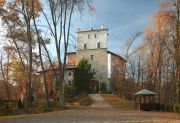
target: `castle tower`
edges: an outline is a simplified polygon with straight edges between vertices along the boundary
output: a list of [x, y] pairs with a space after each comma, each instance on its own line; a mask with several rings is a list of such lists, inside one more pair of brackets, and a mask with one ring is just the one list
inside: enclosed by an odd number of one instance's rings
[[107, 60], [108, 62], [107, 55], [107, 45], [108, 29], [103, 26], [100, 27], [102, 28], [97, 29], [83, 30], [78, 29], [77, 33], [76, 31], [77, 45], [76, 59], [76, 63], [77, 65], [82, 58], [89, 60], [88, 61], [91, 65], [94, 70], [96, 70], [95, 80], [99, 81], [100, 82], [108, 82], [108, 65]]

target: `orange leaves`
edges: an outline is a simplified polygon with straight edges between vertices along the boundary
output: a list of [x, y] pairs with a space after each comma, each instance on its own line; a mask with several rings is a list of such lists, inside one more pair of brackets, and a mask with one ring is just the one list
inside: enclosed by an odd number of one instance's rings
[[0, 7], [2, 7], [4, 5], [5, 1], [6, 0], [0, 0]]
[[146, 36], [152, 36], [153, 35], [153, 31], [151, 27], [152, 26], [147, 26], [145, 30], [146, 31], [144, 31]]
[[5, 1], [6, 0], [0, 0], [0, 14], [4, 11], [3, 6], [4, 8]]
[[158, 32], [162, 32], [162, 35], [166, 36], [167, 35], [170, 30], [171, 32], [172, 27], [176, 26], [175, 25], [174, 15], [175, 16], [174, 14], [176, 14], [172, 11], [160, 11], [154, 15], [154, 23], [155, 31]]
[[6, 51], [12, 51], [16, 49], [12, 46], [6, 45], [8, 46], [4, 46], [3, 49]]
[[13, 3], [17, 4], [17, 8], [19, 6], [21, 6], [24, 10], [21, 11], [26, 11], [26, 13], [32, 16], [32, 14], [36, 15], [37, 16], [41, 10], [41, 8], [42, 10], [41, 5], [39, 0], [15, 0], [15, 2]]
[[11, 12], [7, 13], [3, 16], [3, 20], [9, 21], [14, 23], [19, 21], [19, 18], [18, 13], [14, 13]]

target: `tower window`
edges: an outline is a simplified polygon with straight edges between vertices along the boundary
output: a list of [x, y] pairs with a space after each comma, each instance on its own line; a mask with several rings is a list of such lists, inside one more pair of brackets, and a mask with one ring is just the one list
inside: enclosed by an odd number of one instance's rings
[[90, 56], [91, 60], [93, 60], [93, 55]]
[[97, 37], [95, 33], [94, 36], [95, 39]]
[[69, 72], [69, 76], [73, 75], [71, 74], [73, 73]]
[[84, 49], [87, 49], [87, 44], [84, 44]]
[[72, 82], [70, 81], [68, 81], [69, 86], [71, 86]]
[[100, 46], [100, 42], [97, 43], [97, 48], [98, 48], [102, 47]]
[[90, 35], [88, 35], [88, 39], [90, 39]]

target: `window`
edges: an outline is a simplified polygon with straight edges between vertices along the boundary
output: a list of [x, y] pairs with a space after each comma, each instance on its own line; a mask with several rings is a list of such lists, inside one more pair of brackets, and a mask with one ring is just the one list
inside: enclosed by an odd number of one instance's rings
[[71, 86], [72, 82], [70, 81], [68, 81], [69, 86]]
[[84, 44], [84, 49], [87, 49], [87, 44]]
[[93, 60], [93, 55], [90, 56], [91, 60]]
[[97, 48], [100, 48], [100, 42], [97, 43]]
[[95, 33], [94, 36], [95, 39], [97, 37]]
[[88, 35], [88, 39], [90, 39], [90, 35]]
[[71, 76], [72, 74], [70, 71], [68, 75]]

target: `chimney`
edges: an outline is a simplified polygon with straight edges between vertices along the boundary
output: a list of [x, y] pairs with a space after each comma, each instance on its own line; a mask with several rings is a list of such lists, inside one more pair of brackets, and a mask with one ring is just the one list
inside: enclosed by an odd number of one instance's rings
[[104, 23], [101, 27], [101, 29], [105, 29]]

